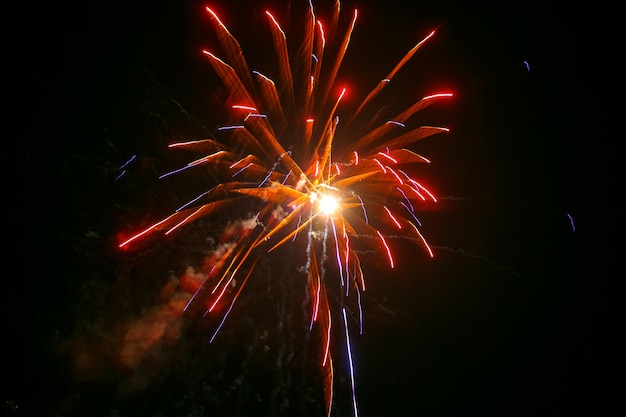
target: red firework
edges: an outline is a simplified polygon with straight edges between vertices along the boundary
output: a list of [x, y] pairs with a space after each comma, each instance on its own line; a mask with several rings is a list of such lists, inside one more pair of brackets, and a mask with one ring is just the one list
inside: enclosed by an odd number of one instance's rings
[[[347, 89], [338, 87], [336, 80], [359, 14], [355, 9], [346, 28], [340, 33], [340, 8], [337, 0], [326, 28], [316, 16], [312, 4], [306, 9], [301, 44], [292, 50], [278, 21], [270, 12], [266, 12], [277, 68], [275, 80], [249, 68], [240, 45], [210, 7], [206, 8], [220, 41], [222, 58], [207, 50], [202, 51], [229, 92], [229, 110], [238, 122], [218, 128], [215, 137], [170, 144], [171, 148], [182, 148], [198, 152], [200, 156], [178, 170], [165, 175], [210, 164], [221, 176], [217, 185], [196, 197], [172, 214], [120, 243], [122, 249], [155, 232], [171, 233], [200, 218], [210, 216], [232, 204], [250, 198], [263, 202], [260, 211], [234, 232], [236, 243], [223, 252], [203, 279], [185, 283], [191, 295], [187, 305], [202, 297], [208, 313], [220, 313], [222, 319], [211, 339], [217, 334], [253, 271], [259, 253], [272, 251], [287, 242], [301, 241], [311, 303], [311, 326], [318, 325], [323, 336], [320, 362], [323, 374], [326, 413], [330, 416], [333, 394], [333, 368], [330, 350], [333, 318], [326, 290], [329, 277], [323, 259], [335, 259], [332, 278], [338, 279], [341, 290], [341, 319], [344, 327], [346, 352], [349, 364], [354, 414], [358, 415], [355, 393], [350, 339], [345, 305], [350, 300], [361, 309], [360, 299], [367, 286], [359, 255], [363, 249], [376, 251], [386, 258], [391, 269], [395, 267], [394, 255], [386, 239], [391, 235], [400, 235], [419, 244], [431, 258], [433, 253], [421, 232], [417, 215], [422, 207], [438, 200], [420, 181], [409, 174], [411, 165], [430, 162], [407, 147], [433, 134], [449, 131], [445, 127], [409, 125], [411, 117], [429, 105], [452, 96], [447, 92], [425, 96], [387, 120], [370, 119], [365, 132], [356, 122], [364, 110], [414, 54], [433, 36], [434, 31], [412, 47], [365, 98], [356, 111], [340, 124], [338, 109]], [[335, 39], [326, 35], [344, 33]]]

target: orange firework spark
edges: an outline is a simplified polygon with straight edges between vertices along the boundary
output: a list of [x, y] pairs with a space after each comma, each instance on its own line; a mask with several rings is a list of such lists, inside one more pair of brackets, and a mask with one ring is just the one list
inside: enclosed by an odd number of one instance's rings
[[[409, 128], [406, 123], [419, 111], [438, 101], [453, 96], [449, 93], [434, 94], [421, 98], [389, 120], [373, 120], [366, 132], [358, 134], [357, 117], [425, 42], [433, 36], [434, 31], [414, 46], [366, 97], [345, 124], [339, 122], [338, 109], [346, 92], [344, 87], [336, 98], [331, 93], [338, 90], [336, 79], [353, 32], [358, 14], [355, 9], [349, 24], [335, 45], [327, 35], [337, 33], [340, 8], [337, 0], [327, 29], [317, 18], [310, 2], [306, 11], [303, 37], [296, 54], [290, 53], [286, 36], [277, 20], [270, 12], [266, 12], [277, 65], [275, 80], [249, 68], [240, 45], [212, 9], [206, 8], [221, 46], [223, 58], [205, 49], [203, 53], [228, 90], [231, 113], [239, 122], [218, 128], [215, 137], [171, 144], [171, 148], [183, 148], [199, 152], [201, 156], [171, 174], [209, 163], [223, 176], [216, 186], [195, 198], [174, 213], [119, 244], [123, 248], [154, 232], [170, 233], [200, 218], [213, 215], [239, 199], [252, 198], [264, 202], [260, 210], [244, 229], [236, 244], [227, 251], [192, 295], [188, 305], [201, 293], [208, 294], [207, 312], [223, 309], [222, 320], [211, 339], [217, 334], [250, 276], [261, 248], [270, 252], [289, 241], [300, 240], [305, 251], [309, 293], [311, 297], [311, 325], [320, 326], [323, 339], [320, 360], [323, 373], [326, 413], [330, 415], [333, 391], [333, 368], [330, 350], [332, 316], [328, 299], [325, 259], [334, 257], [341, 290], [341, 307], [355, 416], [357, 413], [351, 347], [345, 308], [347, 300], [355, 300], [360, 311], [360, 297], [366, 286], [359, 256], [363, 247], [380, 253], [394, 269], [395, 263], [392, 248], [385, 237], [400, 234], [422, 246], [431, 258], [433, 253], [420, 232], [417, 213], [422, 206], [436, 201], [434, 195], [408, 172], [411, 165], [430, 162], [406, 147], [419, 140], [449, 130], [443, 127], [421, 126]], [[241, 274], [245, 279], [234, 280]], [[325, 57], [328, 50], [334, 55]]]

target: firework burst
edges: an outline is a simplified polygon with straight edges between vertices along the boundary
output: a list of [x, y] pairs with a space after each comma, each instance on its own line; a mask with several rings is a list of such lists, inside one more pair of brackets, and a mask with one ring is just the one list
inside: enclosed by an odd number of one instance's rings
[[[323, 374], [326, 414], [330, 415], [333, 395], [333, 368], [330, 346], [335, 321], [341, 323], [349, 366], [354, 414], [358, 414], [356, 402], [348, 316], [357, 311], [360, 325], [361, 294], [367, 289], [360, 256], [364, 250], [375, 251], [394, 269], [395, 263], [393, 251], [387, 240], [392, 235], [401, 235], [418, 244], [430, 258], [434, 254], [420, 231], [419, 209], [436, 201], [436, 197], [411, 174], [413, 165], [430, 162], [407, 147], [417, 141], [449, 129], [435, 126], [411, 126], [411, 118], [423, 108], [453, 95], [447, 92], [425, 96], [387, 120], [367, 116], [367, 108], [406, 63], [435, 33], [430, 34], [411, 48], [343, 123], [339, 116], [346, 89], [339, 86], [336, 80], [359, 14], [355, 9], [344, 28], [341, 23], [339, 2], [336, 2], [326, 27], [316, 16], [311, 2], [306, 9], [301, 44], [290, 45], [276, 17], [265, 11], [273, 46], [267, 48], [276, 64], [276, 73], [272, 78], [250, 69], [238, 42], [210, 7], [205, 7], [221, 45], [220, 53], [201, 51], [228, 90], [227, 106], [235, 122], [218, 128], [214, 137], [175, 143], [169, 147], [195, 151], [199, 156], [184, 166], [163, 176], [210, 165], [220, 177], [215, 186], [192, 199], [172, 214], [120, 243], [120, 248], [130, 247], [144, 237], [157, 232], [170, 234], [203, 217], [210, 216], [240, 202], [251, 199], [262, 202], [259, 210], [238, 232], [235, 244], [226, 248], [207, 275], [196, 283], [185, 309], [193, 302], [202, 302], [208, 313], [220, 314], [222, 318], [210, 340], [215, 338], [252, 273], [258, 257], [290, 242], [301, 242], [310, 299], [310, 327], [319, 326], [323, 337], [319, 359]], [[327, 291], [330, 284], [339, 288], [338, 314], [333, 313]]]

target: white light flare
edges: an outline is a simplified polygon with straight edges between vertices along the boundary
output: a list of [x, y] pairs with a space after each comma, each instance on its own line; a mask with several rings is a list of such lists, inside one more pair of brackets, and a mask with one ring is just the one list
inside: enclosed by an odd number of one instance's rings
[[339, 203], [338, 199], [328, 194], [314, 192], [310, 193], [310, 203], [316, 203], [319, 211], [322, 212], [328, 216], [331, 216], [339, 207]]

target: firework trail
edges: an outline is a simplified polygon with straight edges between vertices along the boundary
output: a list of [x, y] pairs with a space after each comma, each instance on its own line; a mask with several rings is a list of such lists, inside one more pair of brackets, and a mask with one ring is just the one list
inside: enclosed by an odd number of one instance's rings
[[[306, 9], [301, 44], [290, 46], [277, 18], [268, 11], [266, 16], [273, 43], [273, 56], [278, 67], [274, 79], [250, 69], [239, 44], [211, 8], [206, 7], [221, 47], [220, 55], [205, 49], [203, 54], [228, 90], [227, 104], [235, 122], [219, 127], [213, 137], [170, 144], [171, 148], [190, 150], [200, 155], [179, 169], [166, 173], [162, 177], [209, 165], [221, 177], [214, 187], [196, 196], [173, 213], [120, 243], [121, 248], [131, 247], [144, 237], [158, 232], [170, 234], [195, 221], [251, 199], [262, 202], [257, 213], [242, 225], [233, 244], [225, 248], [208, 273], [194, 283], [185, 310], [193, 303], [203, 303], [207, 314], [220, 313], [221, 320], [210, 340], [215, 338], [253, 271], [258, 257], [288, 243], [301, 242], [310, 300], [310, 323], [320, 327], [322, 340], [319, 358], [323, 374], [326, 415], [330, 415], [333, 395], [333, 362], [331, 356], [331, 337], [335, 320], [342, 323], [349, 367], [354, 414], [358, 414], [349, 332], [350, 305], [358, 309], [359, 322], [362, 317], [360, 299], [367, 286], [359, 254], [375, 251], [394, 269], [395, 263], [392, 246], [387, 239], [400, 234], [421, 246], [430, 258], [434, 254], [420, 231], [419, 209], [438, 200], [412, 173], [414, 166], [430, 162], [407, 147], [417, 141], [448, 130], [444, 127], [412, 125], [412, 116], [433, 103], [451, 97], [452, 93], [437, 93], [421, 98], [389, 119], [368, 116], [367, 108], [407, 62], [435, 33], [430, 33], [407, 53], [364, 99], [345, 124], [340, 122], [339, 111], [346, 89], [338, 86], [336, 80], [359, 14], [355, 9], [345, 27], [341, 27], [340, 6], [337, 0], [326, 27], [316, 16], [311, 2]], [[338, 288], [340, 308], [333, 310], [326, 290], [332, 286]]]

